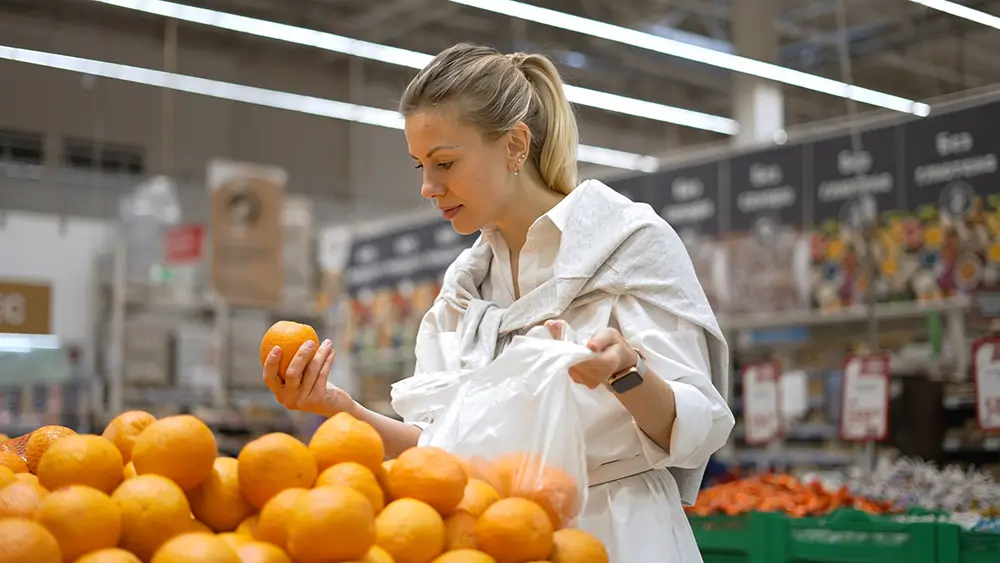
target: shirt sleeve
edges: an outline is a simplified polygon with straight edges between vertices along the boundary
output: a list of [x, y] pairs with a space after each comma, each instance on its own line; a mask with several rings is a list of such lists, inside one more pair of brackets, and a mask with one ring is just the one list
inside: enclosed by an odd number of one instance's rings
[[676, 417], [670, 438], [669, 451], [665, 451], [652, 440], [633, 422], [643, 447], [643, 454], [653, 468], [674, 467], [690, 469], [700, 467], [725, 444], [735, 423], [731, 410], [712, 382], [710, 362], [705, 331], [700, 327], [659, 308], [647, 305], [632, 296], [624, 295], [615, 304], [614, 317], [625, 339], [644, 356], [649, 371], [663, 379], [670, 385], [674, 393], [676, 408]]

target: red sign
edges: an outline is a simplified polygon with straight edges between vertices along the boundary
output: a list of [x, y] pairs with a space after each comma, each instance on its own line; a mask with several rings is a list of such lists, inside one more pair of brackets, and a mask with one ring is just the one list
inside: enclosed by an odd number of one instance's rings
[[890, 389], [890, 358], [885, 352], [868, 355], [849, 356], [845, 364], [843, 379], [843, 395], [841, 409], [840, 432], [843, 441], [877, 441], [885, 439], [888, 433]]
[[166, 262], [171, 265], [177, 265], [199, 261], [202, 257], [204, 242], [204, 226], [199, 224], [174, 227], [167, 231], [165, 241], [165, 254]]

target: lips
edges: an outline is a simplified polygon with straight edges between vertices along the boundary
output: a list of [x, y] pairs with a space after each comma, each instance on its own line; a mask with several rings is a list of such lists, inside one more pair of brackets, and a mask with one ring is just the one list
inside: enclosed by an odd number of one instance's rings
[[463, 207], [461, 204], [457, 206], [449, 207], [448, 208], [442, 207], [440, 208], [444, 219], [449, 220], [453, 218], [460, 212]]

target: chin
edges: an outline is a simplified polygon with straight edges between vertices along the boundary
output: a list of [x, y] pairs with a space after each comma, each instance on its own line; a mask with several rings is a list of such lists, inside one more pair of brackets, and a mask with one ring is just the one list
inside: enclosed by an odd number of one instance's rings
[[450, 221], [452, 228], [459, 234], [465, 236], [477, 233], [484, 226], [477, 221], [471, 221], [463, 217], [462, 218], [460, 213], [459, 215]]

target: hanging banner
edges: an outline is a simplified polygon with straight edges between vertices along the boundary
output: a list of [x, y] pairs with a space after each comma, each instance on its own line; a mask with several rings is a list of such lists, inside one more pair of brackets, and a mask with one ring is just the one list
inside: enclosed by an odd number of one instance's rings
[[29, 283], [14, 281], [0, 281], [0, 333], [27, 334], [47, 335], [52, 333], [52, 288], [49, 284]]
[[278, 307], [282, 301], [284, 285], [283, 242], [282, 218], [284, 193], [288, 175], [282, 168], [215, 160], [208, 166], [208, 187], [210, 195], [211, 263], [211, 282], [215, 291], [232, 305], [260, 307]]
[[719, 213], [720, 163], [714, 162], [698, 166], [668, 171], [650, 175], [649, 203], [678, 233], [686, 244], [705, 238], [716, 238], [720, 233]]
[[744, 438], [747, 445], [764, 445], [781, 437], [782, 430], [780, 386], [781, 372], [780, 363], [776, 360], [745, 365], [741, 371], [743, 395], [743, 406], [745, 426]]
[[733, 158], [730, 165], [730, 230], [735, 232], [750, 233], [766, 245], [775, 236], [778, 228], [787, 227], [799, 227], [803, 225], [804, 211], [802, 195], [805, 191], [804, 163], [806, 156], [806, 146], [795, 145], [742, 155]]
[[973, 344], [972, 355], [977, 419], [980, 429], [987, 431], [1000, 430], [1000, 338], [993, 337], [979, 340]]
[[888, 353], [851, 356], [847, 358], [844, 369], [840, 423], [841, 440], [863, 442], [884, 440], [888, 433], [890, 388], [890, 363]]

